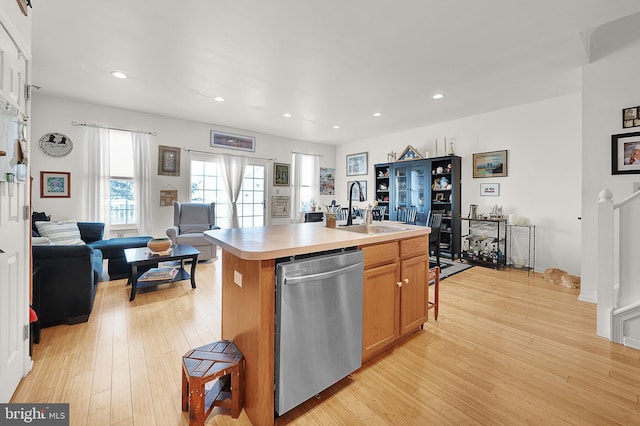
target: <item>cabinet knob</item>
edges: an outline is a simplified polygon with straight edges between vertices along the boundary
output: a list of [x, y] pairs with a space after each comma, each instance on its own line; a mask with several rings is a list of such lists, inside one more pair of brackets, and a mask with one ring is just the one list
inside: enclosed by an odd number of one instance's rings
[[403, 283], [402, 285], [402, 282], [398, 281], [397, 284], [398, 287], [402, 287]]
[[403, 280], [405, 284], [408, 284], [409, 283], [409, 279], [407, 278], [406, 278]]

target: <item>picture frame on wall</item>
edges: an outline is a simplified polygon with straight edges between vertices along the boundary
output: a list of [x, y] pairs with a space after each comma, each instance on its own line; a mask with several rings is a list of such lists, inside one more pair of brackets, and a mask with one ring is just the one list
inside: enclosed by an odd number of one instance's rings
[[180, 176], [180, 148], [160, 145], [158, 155], [158, 175], [173, 176]]
[[70, 172], [40, 171], [40, 198], [70, 198]]
[[483, 196], [499, 196], [500, 194], [500, 184], [498, 183], [482, 183], [484, 184], [480, 184], [480, 195]]
[[274, 186], [290, 186], [290, 165], [285, 163], [274, 163]]
[[290, 196], [273, 196], [271, 206], [271, 214], [272, 218], [289, 218], [291, 214], [291, 207]]
[[612, 175], [621, 174], [640, 174], [640, 132], [631, 132], [633, 133], [617, 134], [611, 136], [611, 151]]
[[480, 153], [473, 153], [473, 178], [507, 177], [507, 150], [502, 150], [500, 151], [496, 151]]
[[210, 131], [210, 146], [213, 147], [246, 151], [255, 152], [256, 138], [251, 136], [234, 134], [230, 133], [213, 130]]
[[[357, 191], [357, 185], [353, 186], [353, 190], [350, 195], [349, 192], [351, 188], [351, 185], [356, 181], [347, 181], [347, 200], [351, 199], [353, 201], [360, 201], [358, 189]], [[364, 197], [364, 201], [368, 200], [367, 199], [367, 181], [365, 180], [360, 180], [362, 181], [357, 181], [360, 183]]]
[[368, 155], [367, 151], [362, 153], [352, 154], [346, 156], [346, 166], [347, 176], [368, 175]]

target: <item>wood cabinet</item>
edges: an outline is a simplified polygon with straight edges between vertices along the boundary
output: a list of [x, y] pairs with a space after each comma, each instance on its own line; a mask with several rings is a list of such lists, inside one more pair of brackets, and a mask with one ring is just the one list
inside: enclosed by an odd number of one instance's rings
[[363, 361], [369, 359], [394, 343], [404, 335], [418, 330], [427, 319], [427, 299], [429, 259], [427, 254], [428, 236], [361, 247], [365, 259], [363, 309]]

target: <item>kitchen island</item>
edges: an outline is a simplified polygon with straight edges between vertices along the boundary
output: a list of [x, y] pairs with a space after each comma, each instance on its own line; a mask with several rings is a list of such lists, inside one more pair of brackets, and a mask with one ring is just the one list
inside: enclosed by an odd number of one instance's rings
[[[244, 408], [253, 424], [267, 425], [274, 424], [274, 365], [275, 271], [276, 259], [286, 257], [351, 247], [362, 248], [365, 254], [365, 280], [363, 324], [368, 322], [368, 310], [377, 312], [369, 334], [363, 326], [363, 358], [369, 357], [382, 350], [410, 330], [417, 330], [426, 320], [426, 292], [428, 268], [428, 227], [376, 221], [376, 230], [367, 233], [366, 227], [352, 228], [355, 232], [324, 227], [322, 223], [305, 223], [262, 227], [213, 230], [205, 232], [205, 237], [222, 248], [222, 338], [232, 340], [245, 357]], [[400, 291], [402, 285], [408, 293], [401, 310]], [[385, 309], [390, 316], [388, 321], [381, 323]], [[376, 302], [386, 303], [387, 307], [373, 306]], [[396, 299], [389, 301], [389, 294], [395, 294]]]

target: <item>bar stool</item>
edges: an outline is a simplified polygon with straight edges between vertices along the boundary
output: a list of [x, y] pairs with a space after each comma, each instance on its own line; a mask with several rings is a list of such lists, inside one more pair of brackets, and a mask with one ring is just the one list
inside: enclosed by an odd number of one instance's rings
[[[231, 409], [231, 417], [235, 419], [239, 417], [242, 407], [242, 393], [243, 355], [230, 340], [221, 340], [189, 351], [182, 357], [182, 411], [189, 411], [189, 426], [202, 426], [215, 406]], [[218, 379], [211, 389], [205, 392], [205, 384]]]
[[434, 283], [434, 295], [433, 300], [429, 300], [429, 290], [427, 287], [427, 316], [430, 309], [434, 309], [434, 314], [436, 322], [438, 318], [439, 287], [440, 283], [440, 267], [436, 266], [428, 271], [428, 284]]

